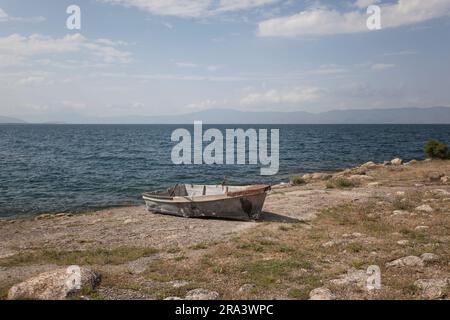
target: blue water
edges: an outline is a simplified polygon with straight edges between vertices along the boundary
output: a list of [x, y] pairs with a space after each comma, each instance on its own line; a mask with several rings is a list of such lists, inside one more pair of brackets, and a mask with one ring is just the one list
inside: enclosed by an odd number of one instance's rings
[[[397, 157], [405, 159], [424, 159], [423, 147], [427, 140], [433, 138], [450, 143], [450, 125], [313, 125], [237, 126], [244, 128], [280, 128], [280, 172], [274, 177], [259, 176], [259, 166], [205, 166], [176, 166], [171, 163], [171, 149], [176, 144], [170, 141], [172, 131], [181, 126], [159, 125], [0, 125], [0, 216], [26, 215], [47, 212], [74, 212], [97, 208], [141, 203], [140, 194], [146, 191], [165, 188], [175, 183], [185, 182], [204, 183], [221, 183], [226, 175], [228, 183], [239, 184], [282, 181], [292, 174], [324, 170], [333, 170], [353, 166], [371, 160], [379, 162]], [[223, 130], [234, 126], [217, 126]]]

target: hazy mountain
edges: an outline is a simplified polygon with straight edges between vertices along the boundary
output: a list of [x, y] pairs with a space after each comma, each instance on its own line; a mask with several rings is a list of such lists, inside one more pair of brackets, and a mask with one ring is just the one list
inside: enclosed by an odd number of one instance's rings
[[6, 117], [0, 116], [0, 124], [19, 124], [26, 123], [26, 122], [20, 119], [10, 117]]
[[[298, 112], [248, 112], [229, 109], [223, 109], [209, 110], [179, 115], [155, 116], [134, 116], [91, 118], [74, 114], [61, 116], [60, 118], [43, 120], [39, 123], [70, 123], [93, 124], [191, 124], [196, 120], [200, 120], [207, 124], [327, 124], [450, 124], [450, 107], [432, 107], [430, 108], [412, 108], [378, 109], [340, 110], [331, 111], [320, 113]], [[0, 117], [0, 123], [24, 123], [22, 120], [4, 117]]]
[[346, 110], [339, 110], [320, 113], [298, 112], [247, 112], [228, 109], [214, 110], [209, 110], [181, 115], [150, 117], [140, 116], [133, 116], [117, 118], [89, 119], [91, 123], [116, 123], [169, 124], [189, 124], [197, 120], [212, 124], [384, 124], [450, 124], [450, 107], [434, 107], [430, 108], [404, 108], [390, 109]]

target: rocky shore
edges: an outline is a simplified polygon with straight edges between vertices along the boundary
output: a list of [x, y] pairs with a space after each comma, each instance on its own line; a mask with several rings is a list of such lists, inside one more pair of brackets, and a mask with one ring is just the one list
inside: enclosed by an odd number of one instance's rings
[[[445, 299], [449, 298], [450, 264], [450, 160], [432, 160], [403, 162], [400, 158], [380, 164], [369, 162], [357, 167], [334, 173], [315, 173], [292, 177], [291, 182], [275, 186], [266, 200], [262, 222], [185, 219], [148, 213], [143, 206], [108, 209], [84, 214], [59, 214], [0, 221], [0, 298], [5, 299], [280, 299]], [[82, 278], [79, 288], [74, 290], [67, 287], [67, 268], [73, 265], [80, 266]], [[379, 268], [380, 286], [375, 288], [368, 285], [373, 274], [369, 272], [374, 266]]]

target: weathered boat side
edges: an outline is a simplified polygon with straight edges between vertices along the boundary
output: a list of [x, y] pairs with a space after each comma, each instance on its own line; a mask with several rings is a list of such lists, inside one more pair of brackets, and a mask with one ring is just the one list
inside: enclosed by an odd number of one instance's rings
[[[201, 189], [196, 186], [189, 190], [193, 196], [183, 195], [188, 193], [185, 187], [178, 185], [164, 193], [146, 193], [143, 197], [146, 203], [147, 209], [152, 212], [172, 215], [189, 218], [219, 218], [243, 220], [258, 220], [260, 217], [265, 200], [266, 194], [270, 187], [265, 185], [260, 186], [242, 187], [203, 186], [202, 192], [192, 192], [192, 190]], [[222, 187], [222, 193], [218, 193]], [[213, 194], [207, 194], [212, 191]]]

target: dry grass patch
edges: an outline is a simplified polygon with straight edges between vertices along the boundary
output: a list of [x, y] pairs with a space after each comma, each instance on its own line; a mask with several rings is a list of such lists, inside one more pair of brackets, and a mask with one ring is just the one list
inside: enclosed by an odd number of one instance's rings
[[118, 247], [120, 248], [108, 249], [97, 249], [74, 251], [40, 250], [22, 252], [13, 256], [6, 258], [0, 260], [0, 266], [6, 267], [10, 267], [32, 265], [52, 264], [61, 265], [117, 265], [125, 263], [129, 261], [135, 260], [141, 257], [149, 256], [156, 253], [158, 250], [151, 248], [129, 247]]

